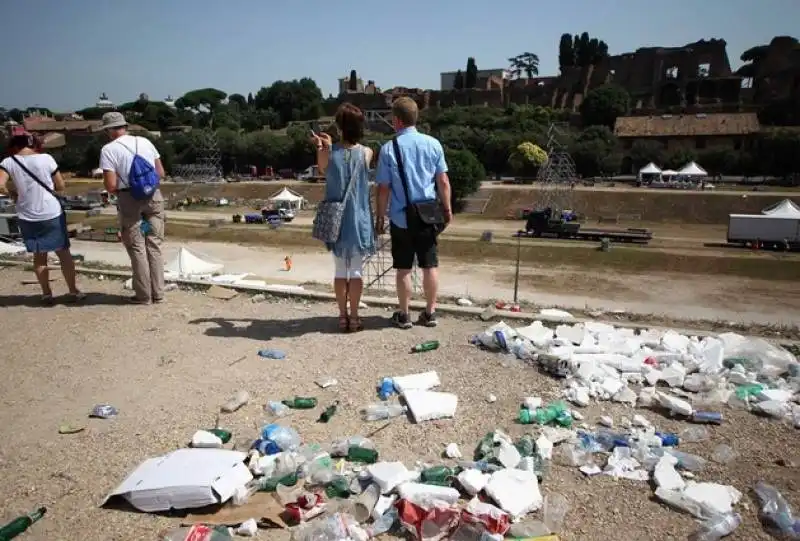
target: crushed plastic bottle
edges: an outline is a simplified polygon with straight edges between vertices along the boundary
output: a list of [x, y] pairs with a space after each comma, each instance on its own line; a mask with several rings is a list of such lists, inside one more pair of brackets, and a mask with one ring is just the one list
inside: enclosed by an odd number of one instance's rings
[[262, 428], [262, 440], [271, 441], [282, 451], [287, 451], [297, 449], [300, 445], [301, 440], [297, 431], [290, 427], [285, 427], [275, 424], [270, 424]]
[[385, 376], [382, 380], [378, 388], [378, 395], [381, 400], [384, 401], [388, 400], [389, 397], [395, 393], [395, 389], [393, 379]]
[[703, 426], [691, 426], [682, 430], [679, 434], [679, 439], [686, 443], [693, 443], [705, 441], [710, 437], [708, 429]]
[[240, 390], [228, 399], [220, 408], [223, 413], [232, 413], [236, 411], [245, 405], [250, 401], [250, 396], [248, 392], [244, 390]]
[[99, 404], [94, 406], [89, 416], [90, 417], [95, 418], [108, 419], [119, 414], [118, 409], [113, 406], [106, 404]]
[[800, 520], [794, 518], [791, 508], [786, 500], [776, 488], [763, 482], [758, 482], [754, 488], [761, 504], [761, 517], [763, 521], [789, 539], [800, 539]]
[[727, 514], [714, 516], [702, 523], [700, 528], [689, 536], [689, 541], [718, 541], [724, 537], [730, 535], [741, 523], [741, 516], [737, 513], [729, 513]]
[[390, 507], [385, 513], [372, 524], [368, 531], [371, 537], [376, 537], [390, 531], [392, 527], [398, 519], [398, 510], [394, 507]]
[[264, 407], [265, 411], [277, 417], [282, 417], [288, 415], [290, 412], [290, 408], [281, 402], [277, 401], [269, 401]]

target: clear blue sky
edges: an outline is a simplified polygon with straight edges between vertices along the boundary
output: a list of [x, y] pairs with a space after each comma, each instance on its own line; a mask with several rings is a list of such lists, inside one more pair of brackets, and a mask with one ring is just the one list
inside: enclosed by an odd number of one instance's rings
[[768, 42], [773, 36], [799, 34], [800, 0], [664, 0], [565, 0], [550, 2], [527, 0], [402, 0], [394, 2], [351, 0], [32, 0], [3, 2], [3, 52], [0, 56], [0, 105], [8, 108], [41, 105], [56, 110], [78, 109], [92, 105], [103, 90], [116, 103], [131, 101], [144, 91], [153, 99], [178, 96], [194, 88], [213, 87], [246, 95], [278, 79], [313, 77], [325, 93], [336, 93], [336, 80], [355, 68], [364, 80], [373, 79], [382, 89], [398, 85], [438, 89], [440, 72], [463, 68], [469, 55], [475, 57], [479, 68], [506, 68], [508, 57], [527, 51], [540, 55], [540, 75], [557, 74], [557, 45], [561, 34], [586, 32], [607, 42], [612, 55], [645, 46], [677, 46], [704, 38], [725, 38], [734, 68], [742, 51], [754, 45]]

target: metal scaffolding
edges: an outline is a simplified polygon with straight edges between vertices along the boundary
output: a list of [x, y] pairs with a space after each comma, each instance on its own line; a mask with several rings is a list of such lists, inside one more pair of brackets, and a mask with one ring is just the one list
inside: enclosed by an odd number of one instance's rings
[[[363, 282], [365, 290], [394, 290], [396, 273], [392, 266], [393, 263], [391, 253], [391, 238], [389, 234], [387, 226], [383, 234], [379, 236], [376, 242], [376, 249], [375, 253], [365, 258], [363, 269]], [[416, 263], [415, 263], [412, 272], [412, 284], [413, 292], [415, 293], [419, 290], [420, 285]]]
[[537, 180], [540, 184], [539, 187], [537, 208], [545, 208], [549, 207], [556, 211], [571, 209], [572, 201], [572, 190], [577, 177], [575, 164], [564, 143], [565, 137], [556, 124], [551, 124], [547, 133], [548, 138], [546, 151], [548, 155], [548, 160], [539, 170]]
[[194, 148], [195, 159], [194, 163], [177, 165], [174, 169], [174, 180], [179, 182], [198, 183], [221, 182], [223, 178], [221, 164], [221, 152], [218, 145], [216, 133], [211, 129], [198, 130], [193, 133], [195, 143]]

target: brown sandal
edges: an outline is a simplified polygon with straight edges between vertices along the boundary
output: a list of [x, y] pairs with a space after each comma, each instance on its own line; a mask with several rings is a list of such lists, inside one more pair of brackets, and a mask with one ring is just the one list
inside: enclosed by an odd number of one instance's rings
[[349, 325], [349, 332], [358, 332], [363, 330], [363, 323], [361, 317], [350, 318]]
[[338, 327], [340, 332], [348, 332], [350, 329], [350, 318], [346, 315], [340, 315], [338, 321]]

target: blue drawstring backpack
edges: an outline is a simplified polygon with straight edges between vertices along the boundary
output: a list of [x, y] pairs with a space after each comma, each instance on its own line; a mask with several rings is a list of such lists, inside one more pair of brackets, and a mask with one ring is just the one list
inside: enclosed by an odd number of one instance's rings
[[136, 151], [132, 150], [120, 141], [120, 144], [133, 154], [133, 158], [129, 172], [128, 179], [128, 185], [132, 198], [139, 200], [144, 200], [150, 198], [159, 187], [160, 183], [160, 178], [153, 165], [148, 162], [145, 158], [138, 154], [138, 137], [135, 137], [136, 145]]

